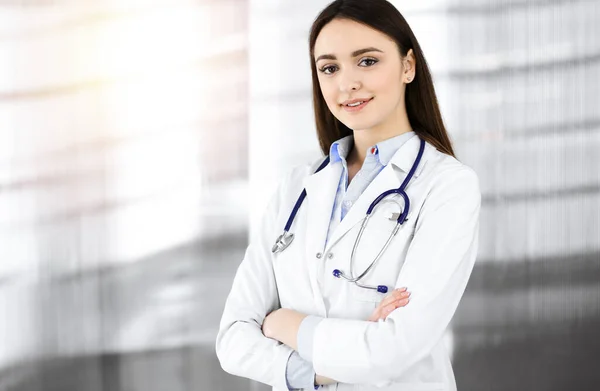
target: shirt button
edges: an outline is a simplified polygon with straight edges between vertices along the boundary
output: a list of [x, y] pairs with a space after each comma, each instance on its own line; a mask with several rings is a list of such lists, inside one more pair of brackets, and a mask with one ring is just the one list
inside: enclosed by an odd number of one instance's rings
[[320, 252], [319, 251], [316, 255], [316, 258], [319, 259], [322, 257], [322, 253]]
[[353, 205], [352, 204], [352, 201], [347, 200], [347, 201], [344, 202], [344, 205], [349, 206]]

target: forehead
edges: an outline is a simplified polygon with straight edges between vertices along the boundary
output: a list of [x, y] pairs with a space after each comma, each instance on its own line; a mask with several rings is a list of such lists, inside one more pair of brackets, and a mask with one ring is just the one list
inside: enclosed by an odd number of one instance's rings
[[316, 40], [314, 50], [315, 58], [323, 54], [331, 54], [335, 55], [339, 58], [349, 56], [352, 51], [363, 48], [372, 46], [386, 52], [394, 49], [395, 43], [390, 37], [366, 25], [347, 19], [334, 19], [323, 27]]

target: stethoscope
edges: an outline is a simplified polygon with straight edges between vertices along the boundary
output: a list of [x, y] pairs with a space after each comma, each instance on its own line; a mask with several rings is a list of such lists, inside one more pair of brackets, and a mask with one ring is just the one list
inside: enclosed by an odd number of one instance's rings
[[[417, 156], [408, 174], [399, 188], [387, 190], [379, 195], [370, 205], [363, 220], [352, 250], [350, 261], [350, 276], [346, 276], [341, 270], [337, 269], [333, 270], [333, 275], [337, 278], [342, 278], [349, 282], [353, 283], [362, 288], [372, 289], [382, 293], [387, 293], [388, 289], [387, 285], [369, 286], [358, 283], [374, 266], [379, 260], [399, 230], [401, 225], [407, 220], [410, 205], [410, 201], [405, 189], [412, 178], [420, 162], [424, 150], [425, 144], [425, 140], [420, 140], [420, 148]], [[390, 194], [399, 194], [404, 200], [404, 208], [397, 219], [397, 223], [380, 251], [368, 267], [357, 277], [353, 277], [353, 260], [361, 238], [364, 231], [374, 209], [382, 200]], [[273, 254], [281, 252], [287, 248], [292, 242], [294, 238], [294, 234], [289, 232], [294, 219], [307, 194], [306, 190], [303, 189], [288, 219], [283, 232], [277, 239], [272, 249]], [[328, 155], [315, 172], [315, 174], [325, 168], [330, 160]]]

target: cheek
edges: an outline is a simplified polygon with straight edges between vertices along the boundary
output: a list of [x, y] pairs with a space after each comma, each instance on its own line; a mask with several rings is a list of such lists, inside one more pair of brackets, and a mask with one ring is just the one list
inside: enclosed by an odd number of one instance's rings
[[396, 93], [395, 90], [399, 88], [399, 78], [392, 75], [388, 73], [389, 74], [380, 74], [374, 77], [369, 80], [369, 85], [372, 89], [375, 94], [392, 95]]
[[337, 110], [337, 100], [338, 98], [336, 90], [332, 83], [321, 83], [321, 91], [327, 105], [331, 111]]
[[382, 114], [396, 108], [400, 101], [401, 88], [397, 79], [391, 77], [389, 78], [381, 78], [377, 80], [377, 83], [372, 84], [373, 92], [378, 98], [378, 105], [377, 103], [378, 110]]

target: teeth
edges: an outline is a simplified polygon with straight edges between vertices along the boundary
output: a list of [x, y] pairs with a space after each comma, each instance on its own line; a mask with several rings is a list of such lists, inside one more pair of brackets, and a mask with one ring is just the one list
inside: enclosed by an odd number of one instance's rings
[[348, 104], [347, 106], [354, 107], [359, 105], [365, 102], [363, 101], [359, 101], [361, 102], [357, 102], [352, 104]]

